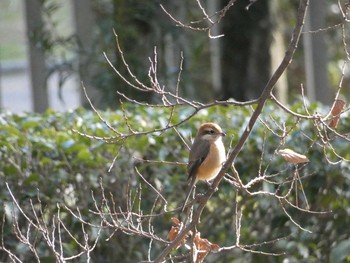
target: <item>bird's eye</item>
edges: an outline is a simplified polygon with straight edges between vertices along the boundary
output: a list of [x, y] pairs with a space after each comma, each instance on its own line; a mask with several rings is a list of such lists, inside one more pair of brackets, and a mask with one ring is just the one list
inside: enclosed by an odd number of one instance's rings
[[215, 131], [211, 129], [206, 132], [209, 134], [214, 134], [215, 132]]

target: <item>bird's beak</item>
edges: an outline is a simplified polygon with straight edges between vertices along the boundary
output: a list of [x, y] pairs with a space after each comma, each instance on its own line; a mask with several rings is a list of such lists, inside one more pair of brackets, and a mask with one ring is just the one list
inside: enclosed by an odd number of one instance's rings
[[226, 133], [223, 132], [219, 134], [224, 137], [225, 135], [226, 137]]

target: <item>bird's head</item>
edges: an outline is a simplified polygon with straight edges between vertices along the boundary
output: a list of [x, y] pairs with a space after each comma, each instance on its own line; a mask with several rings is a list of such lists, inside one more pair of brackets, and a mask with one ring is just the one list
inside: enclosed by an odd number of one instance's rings
[[222, 130], [220, 126], [215, 123], [205, 123], [201, 125], [198, 130], [197, 137], [203, 139], [203, 140], [214, 141], [225, 136], [225, 134]]

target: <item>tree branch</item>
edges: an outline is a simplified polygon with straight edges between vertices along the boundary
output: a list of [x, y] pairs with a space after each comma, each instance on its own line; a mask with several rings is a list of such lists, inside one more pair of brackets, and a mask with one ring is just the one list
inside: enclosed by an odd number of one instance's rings
[[199, 220], [203, 210], [207, 202], [215, 191], [225, 174], [232, 165], [249, 137], [256, 122], [263, 109], [266, 102], [270, 97], [275, 84], [287, 68], [290, 63], [297, 48], [304, 23], [306, 12], [308, 6], [309, 0], [301, 0], [298, 8], [296, 25], [293, 32], [292, 37], [284, 58], [275, 72], [266, 85], [258, 101], [257, 106], [250, 119], [248, 124], [239, 140], [237, 144], [230, 153], [218, 176], [214, 180], [212, 186], [205, 195], [203, 200], [195, 211], [191, 223], [180, 232], [175, 240], [162, 251], [155, 261], [157, 263], [163, 262], [164, 260], [170, 253], [184, 238], [188, 233], [191, 230], [199, 223]]

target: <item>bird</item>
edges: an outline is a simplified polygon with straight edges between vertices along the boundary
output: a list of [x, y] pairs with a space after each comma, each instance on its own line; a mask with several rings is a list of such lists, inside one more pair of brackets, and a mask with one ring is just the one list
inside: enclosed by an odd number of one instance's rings
[[225, 148], [222, 139], [226, 134], [222, 131], [221, 127], [217, 124], [212, 122], [208, 122], [201, 125], [198, 129], [197, 134], [191, 147], [189, 155], [189, 159], [187, 167], [188, 178], [188, 182], [190, 186], [189, 190], [182, 208], [181, 212], [183, 212], [185, 208], [189, 198], [195, 186], [198, 181], [208, 181], [213, 179], [217, 176], [221, 169], [223, 163], [225, 162], [226, 158]]

